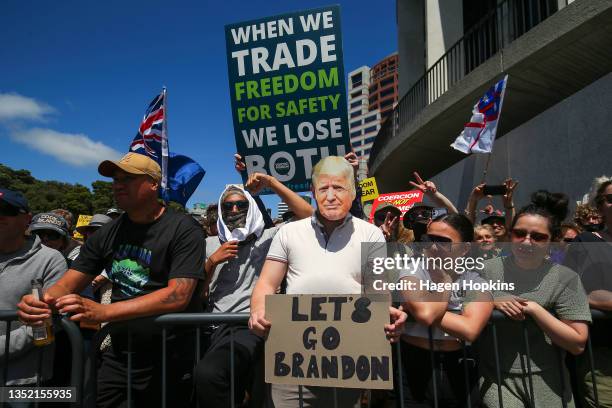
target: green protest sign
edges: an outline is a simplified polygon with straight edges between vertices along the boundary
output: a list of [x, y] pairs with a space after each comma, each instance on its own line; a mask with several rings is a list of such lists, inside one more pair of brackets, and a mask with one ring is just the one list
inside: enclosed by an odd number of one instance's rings
[[330, 6], [229, 25], [225, 26], [228, 69], [232, 113], [237, 150], [244, 158], [248, 173], [261, 172], [272, 175], [294, 191], [308, 191], [312, 168], [321, 158], [330, 155], [344, 156], [349, 149], [346, 91], [343, 63], [339, 6]]

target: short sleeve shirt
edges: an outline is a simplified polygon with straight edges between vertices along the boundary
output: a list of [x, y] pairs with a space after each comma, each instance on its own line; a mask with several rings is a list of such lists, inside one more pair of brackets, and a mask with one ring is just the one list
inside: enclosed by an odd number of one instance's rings
[[[167, 209], [161, 216], [151, 224], [138, 224], [131, 221], [126, 214], [101, 228], [82, 246], [79, 257], [74, 261], [72, 268], [86, 274], [97, 275], [106, 270], [113, 285], [112, 302], [120, 301], [147, 294], [167, 286], [168, 280], [178, 278], [204, 279], [205, 240], [203, 231], [193, 217]], [[202, 308], [195, 295], [186, 311], [197, 311]]]
[[[510, 295], [518, 296], [535, 302], [556, 314], [559, 319], [591, 322], [591, 316], [586, 294], [578, 275], [566, 267], [548, 262], [534, 270], [523, 270], [514, 263], [511, 257], [500, 257], [486, 262], [481, 275], [487, 280], [514, 283], [514, 291], [494, 291], [493, 296], [497, 299]], [[559, 354], [556, 347], [532, 319], [527, 319], [523, 322], [515, 321], [507, 318], [495, 321], [500, 352], [500, 367], [502, 372], [523, 373], [526, 366], [526, 349], [523, 339], [523, 330], [526, 329], [529, 340], [532, 372], [558, 369]], [[482, 357], [481, 361], [489, 370], [494, 370], [493, 335], [489, 328], [484, 330], [478, 341]]]
[[[478, 287], [473, 284], [481, 285], [485, 283], [484, 279], [475, 271], [467, 271], [457, 277], [453, 284], [453, 289], [450, 294], [447, 310], [454, 312], [461, 312], [468, 303], [475, 300], [483, 294], [490, 295], [489, 291], [471, 290], [465, 288]], [[417, 322], [406, 322], [404, 332], [405, 335], [417, 337], [429, 338], [429, 332], [427, 327]], [[429, 272], [422, 268], [417, 268], [414, 274], [404, 269], [400, 274], [400, 279], [404, 277], [413, 276], [420, 282], [431, 281], [432, 279]], [[438, 340], [456, 340], [456, 338], [446, 333], [440, 328], [436, 326], [432, 329], [433, 339]]]
[[[213, 273], [210, 286], [210, 308], [212, 312], [221, 313], [231, 313], [250, 312], [250, 298], [253, 289], [259, 277], [273, 238], [279, 229], [275, 227], [263, 231], [262, 235], [256, 239], [239, 245], [237, 257], [217, 265]], [[210, 257], [221, 245], [218, 236], [206, 238], [206, 256]]]
[[349, 214], [345, 219], [342, 224], [335, 228], [331, 235], [327, 236], [315, 213], [312, 217], [287, 224], [281, 227], [272, 242], [267, 258], [273, 260], [283, 262], [288, 265], [286, 294], [343, 294], [362, 293], [362, 243], [385, 244], [385, 239], [379, 228]]

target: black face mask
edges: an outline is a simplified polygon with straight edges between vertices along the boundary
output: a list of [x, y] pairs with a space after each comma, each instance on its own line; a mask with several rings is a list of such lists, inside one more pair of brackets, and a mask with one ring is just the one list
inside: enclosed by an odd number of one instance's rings
[[227, 211], [223, 211], [223, 220], [228, 229], [232, 231], [236, 228], [241, 228], [245, 227], [248, 213], [248, 207], [239, 211], [235, 212]]
[[414, 222], [412, 226], [413, 226], [412, 230], [413, 230], [415, 242], [420, 242], [422, 241], [422, 237], [427, 231], [427, 224], [419, 222]]
[[604, 228], [604, 224], [602, 223], [598, 224], [591, 224], [583, 225], [583, 229], [589, 232], [598, 232], [603, 230]]

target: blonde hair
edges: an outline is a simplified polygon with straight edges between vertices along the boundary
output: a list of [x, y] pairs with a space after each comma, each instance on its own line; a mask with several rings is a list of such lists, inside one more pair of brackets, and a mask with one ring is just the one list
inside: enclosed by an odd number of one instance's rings
[[[597, 201], [600, 191], [599, 191], [604, 184], [608, 184], [609, 185], [612, 181], [612, 177], [607, 176], [603, 174], [602, 176], [594, 178], [592, 182], [591, 188], [588, 194], [588, 202], [583, 202], [584, 204], [588, 203], [591, 207], [598, 208], [602, 204]], [[602, 191], [603, 193], [603, 188]]]
[[482, 224], [474, 227], [474, 234], [478, 234], [480, 230], [485, 230], [490, 233], [493, 237], [495, 237], [494, 232], [494, 230], [491, 225], [486, 224]]
[[353, 168], [345, 158], [338, 156], [329, 156], [320, 160], [314, 167], [312, 173], [312, 185], [316, 187], [318, 177], [323, 174], [344, 177], [347, 181], [348, 185], [347, 187], [353, 199], [355, 198], [356, 194], [354, 173]]

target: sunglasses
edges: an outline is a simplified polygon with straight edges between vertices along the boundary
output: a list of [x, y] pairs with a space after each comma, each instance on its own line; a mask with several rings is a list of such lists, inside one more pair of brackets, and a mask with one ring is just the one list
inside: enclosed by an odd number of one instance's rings
[[522, 229], [518, 229], [514, 228], [511, 232], [512, 237], [521, 240], [526, 239], [528, 235], [532, 241], [540, 243], [546, 242], [550, 239], [550, 235], [542, 233], [532, 231], [530, 232], [526, 230]]
[[250, 203], [246, 200], [238, 200], [240, 201], [236, 201], [224, 202], [222, 204], [222, 209], [228, 211], [232, 210], [235, 205], [238, 209], [239, 210], [243, 210], [248, 209]]
[[37, 230], [33, 233], [40, 237], [41, 240], [45, 240], [52, 241], [61, 239], [64, 236], [59, 233], [55, 231], [47, 230]]
[[451, 252], [452, 248], [453, 241], [449, 238], [431, 234], [424, 234], [421, 238], [421, 242], [428, 244], [429, 247], [435, 243], [436, 247], [446, 252]]
[[21, 212], [16, 208], [12, 206], [4, 204], [5, 205], [0, 205], [0, 216], [10, 217], [14, 217], [20, 214]]

